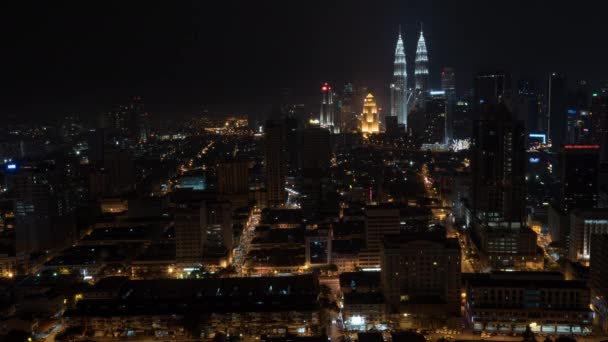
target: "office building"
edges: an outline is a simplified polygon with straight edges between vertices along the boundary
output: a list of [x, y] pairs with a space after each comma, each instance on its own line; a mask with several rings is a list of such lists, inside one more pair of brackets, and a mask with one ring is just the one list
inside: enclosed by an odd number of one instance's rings
[[211, 200], [198, 203], [178, 203], [175, 212], [176, 263], [185, 267], [195, 267], [204, 263], [208, 266], [216, 266], [227, 260], [227, 253], [233, 249], [232, 224], [232, 207], [230, 203], [225, 201], [215, 201]]
[[330, 167], [331, 159], [330, 133], [328, 129], [315, 126], [305, 128], [302, 132], [302, 140], [300, 145], [301, 161], [301, 169], [318, 169], [328, 173]]
[[380, 128], [379, 121], [379, 117], [378, 110], [374, 96], [370, 93], [365, 97], [363, 107], [363, 111], [360, 118], [361, 130], [362, 134], [374, 134], [379, 133]]
[[444, 67], [441, 73], [441, 89], [445, 92], [446, 102], [446, 129], [445, 133], [446, 135], [445, 139], [446, 143], [451, 142], [454, 138], [454, 114], [456, 102], [456, 98], [455, 77], [454, 69], [450, 67]]
[[563, 212], [567, 213], [576, 208], [592, 208], [597, 205], [598, 197], [599, 165], [599, 155], [600, 147], [597, 145], [566, 145], [562, 147], [561, 170], [561, 194], [560, 198], [562, 202], [561, 209]]
[[10, 188], [15, 193], [14, 204], [15, 226], [15, 250], [17, 254], [26, 255], [32, 253], [38, 253], [63, 247], [71, 243], [75, 237], [75, 228], [70, 215], [73, 209], [60, 199], [62, 190], [52, 178], [51, 171], [45, 168], [22, 168], [13, 175]]
[[602, 91], [592, 94], [591, 105], [592, 120], [591, 137], [591, 143], [600, 146], [600, 162], [608, 162], [608, 92], [606, 89], [602, 89]]
[[397, 117], [397, 122], [403, 125], [407, 130], [408, 103], [407, 72], [405, 51], [401, 34], [399, 31], [395, 52], [395, 56], [393, 78], [393, 82], [391, 85], [391, 116]]
[[242, 160], [223, 160], [218, 163], [217, 169], [218, 189], [221, 194], [247, 194], [249, 191], [249, 162]]
[[445, 91], [431, 91], [426, 99], [425, 124], [425, 130], [423, 142], [427, 144], [447, 144], [448, 140], [448, 122], [447, 117], [448, 105]]
[[472, 326], [474, 331], [483, 331], [507, 334], [525, 332], [527, 325], [536, 333], [550, 334], [581, 335], [587, 332], [591, 327], [593, 319], [593, 313], [589, 307], [590, 299], [590, 292], [584, 281], [570, 280], [564, 280], [562, 273], [540, 272], [510, 272], [506, 273], [478, 273], [470, 277], [466, 282], [466, 296], [465, 317], [468, 324]]
[[203, 211], [205, 207], [201, 204], [188, 204], [184, 203], [178, 205], [175, 211], [174, 218], [176, 249], [176, 263], [189, 266], [201, 264], [203, 259], [204, 241], [203, 221], [204, 217]]
[[557, 73], [552, 73], [549, 78], [548, 83], [547, 109], [548, 115], [548, 137], [553, 147], [558, 150], [564, 144], [566, 136], [567, 100], [567, 84], [564, 75]]
[[349, 133], [357, 131], [359, 128], [359, 116], [360, 112], [357, 108], [359, 107], [354, 87], [352, 83], [345, 83], [342, 93], [342, 104], [340, 107], [340, 132], [345, 133]]
[[279, 207], [285, 205], [286, 195], [285, 189], [286, 171], [286, 158], [285, 154], [286, 138], [286, 131], [283, 121], [277, 120], [267, 120], [265, 128], [265, 137], [264, 148], [265, 164], [266, 186], [269, 207]]
[[471, 102], [466, 100], [459, 100], [455, 102], [454, 107], [452, 120], [453, 138], [459, 140], [471, 139], [472, 135], [473, 119], [473, 112]]
[[517, 91], [514, 108], [516, 114], [516, 118], [525, 123], [526, 131], [529, 133], [541, 132], [542, 125], [541, 127], [539, 120], [541, 106], [539, 106], [539, 100], [537, 94], [535, 83], [529, 79], [520, 79], [518, 82]]
[[431, 233], [403, 233], [399, 236], [387, 236], [384, 240], [382, 255], [381, 275], [383, 292], [386, 299], [388, 312], [394, 313], [414, 319], [431, 321], [435, 318], [445, 318], [445, 314], [458, 315], [460, 311], [461, 293], [461, 256], [458, 240], [453, 238], [446, 238], [444, 233]]
[[488, 73], [481, 73], [476, 76], [474, 82], [474, 99], [473, 108], [476, 119], [483, 111], [482, 107], [489, 105], [495, 105], [499, 103], [503, 103], [509, 105], [508, 100], [511, 87], [511, 78], [510, 74], [503, 72], [490, 72]]
[[376, 268], [380, 266], [380, 259], [382, 244], [385, 237], [391, 235], [399, 235], [400, 231], [400, 210], [397, 206], [388, 204], [372, 205], [366, 207], [365, 228], [365, 235], [366, 249], [359, 254], [359, 263], [360, 267]]
[[475, 214], [481, 222], [488, 223], [505, 224], [509, 227], [518, 227], [523, 226], [525, 219], [525, 172], [526, 168], [525, 147], [525, 134], [523, 123], [512, 118], [511, 114], [504, 105], [487, 107], [481, 119], [474, 122], [473, 142], [474, 146], [471, 152], [472, 188], [472, 202]]
[[525, 143], [525, 131], [522, 122], [515, 120], [504, 104], [497, 105], [485, 105], [479, 120], [474, 121], [473, 136], [473, 147], [471, 151], [471, 173], [472, 177], [471, 198], [471, 222], [473, 230], [473, 239], [482, 253], [482, 259], [490, 267], [502, 269], [542, 267], [542, 255], [536, 246], [536, 235], [526, 224], [525, 205], [526, 201], [525, 172], [526, 168]]
[[569, 237], [568, 258], [574, 262], [588, 263], [592, 252], [593, 240], [599, 235], [604, 234], [608, 234], [608, 209], [576, 209], [570, 212], [569, 218], [570, 220], [569, 224], [570, 232]]
[[593, 236], [591, 244], [592, 249], [590, 253], [589, 282], [589, 286], [591, 291], [592, 305], [593, 309], [596, 314], [597, 322], [600, 328], [604, 333], [608, 332], [608, 234], [597, 234]]

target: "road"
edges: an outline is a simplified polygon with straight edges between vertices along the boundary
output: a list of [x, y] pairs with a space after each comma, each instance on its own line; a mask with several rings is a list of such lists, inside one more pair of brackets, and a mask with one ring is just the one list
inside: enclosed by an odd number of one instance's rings
[[233, 266], [235, 267], [237, 274], [242, 276], [243, 266], [250, 247], [251, 242], [254, 236], [255, 228], [259, 224], [261, 217], [261, 212], [259, 208], [254, 208], [251, 213], [246, 225], [240, 238], [239, 245], [234, 249], [233, 262]]

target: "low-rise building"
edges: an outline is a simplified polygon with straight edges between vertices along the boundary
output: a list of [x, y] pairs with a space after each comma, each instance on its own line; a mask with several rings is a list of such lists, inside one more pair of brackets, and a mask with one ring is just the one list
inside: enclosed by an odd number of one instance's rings
[[247, 336], [296, 334], [301, 335], [309, 335], [319, 331], [318, 302], [319, 288], [318, 279], [311, 275], [282, 277], [183, 279], [135, 280], [116, 282], [116, 290], [104, 288], [104, 293], [116, 293], [110, 298], [89, 299], [85, 298], [77, 303], [76, 309], [67, 311], [65, 315], [66, 326], [77, 326], [86, 327], [93, 336], [122, 339], [126, 336], [185, 336], [194, 317], [198, 320], [194, 322], [206, 334], [217, 332]]
[[466, 289], [465, 317], [468, 324], [476, 331], [500, 332], [504, 333], [523, 332], [528, 324], [534, 332], [540, 332], [548, 334], [581, 334], [589, 331], [592, 323], [593, 314], [590, 308], [590, 290], [583, 281], [566, 281], [560, 273], [540, 272], [509, 272], [505, 273], [476, 274], [467, 280], [465, 285]]

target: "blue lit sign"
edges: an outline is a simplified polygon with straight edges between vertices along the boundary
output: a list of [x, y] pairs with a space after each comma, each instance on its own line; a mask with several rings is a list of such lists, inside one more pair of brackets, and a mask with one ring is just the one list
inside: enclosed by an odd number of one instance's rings
[[12, 163], [11, 164], [7, 164], [6, 168], [8, 169], [6, 170], [16, 170], [17, 166], [16, 168], [16, 164]]
[[573, 109], [568, 109], [567, 113], [571, 115], [573, 115], [577, 113], [577, 111]]
[[546, 134], [542, 133], [530, 133], [529, 136], [529, 138], [538, 138], [542, 139], [543, 144], [546, 144]]
[[539, 162], [539, 158], [537, 157], [530, 157], [529, 160], [530, 163], [537, 163]]

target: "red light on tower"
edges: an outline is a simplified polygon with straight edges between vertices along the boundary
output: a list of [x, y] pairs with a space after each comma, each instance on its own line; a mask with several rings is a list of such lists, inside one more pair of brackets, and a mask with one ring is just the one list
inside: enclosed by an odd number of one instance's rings
[[321, 90], [325, 92], [326, 91], [328, 90], [328, 87], [324, 85], [325, 86], [322, 86]]

